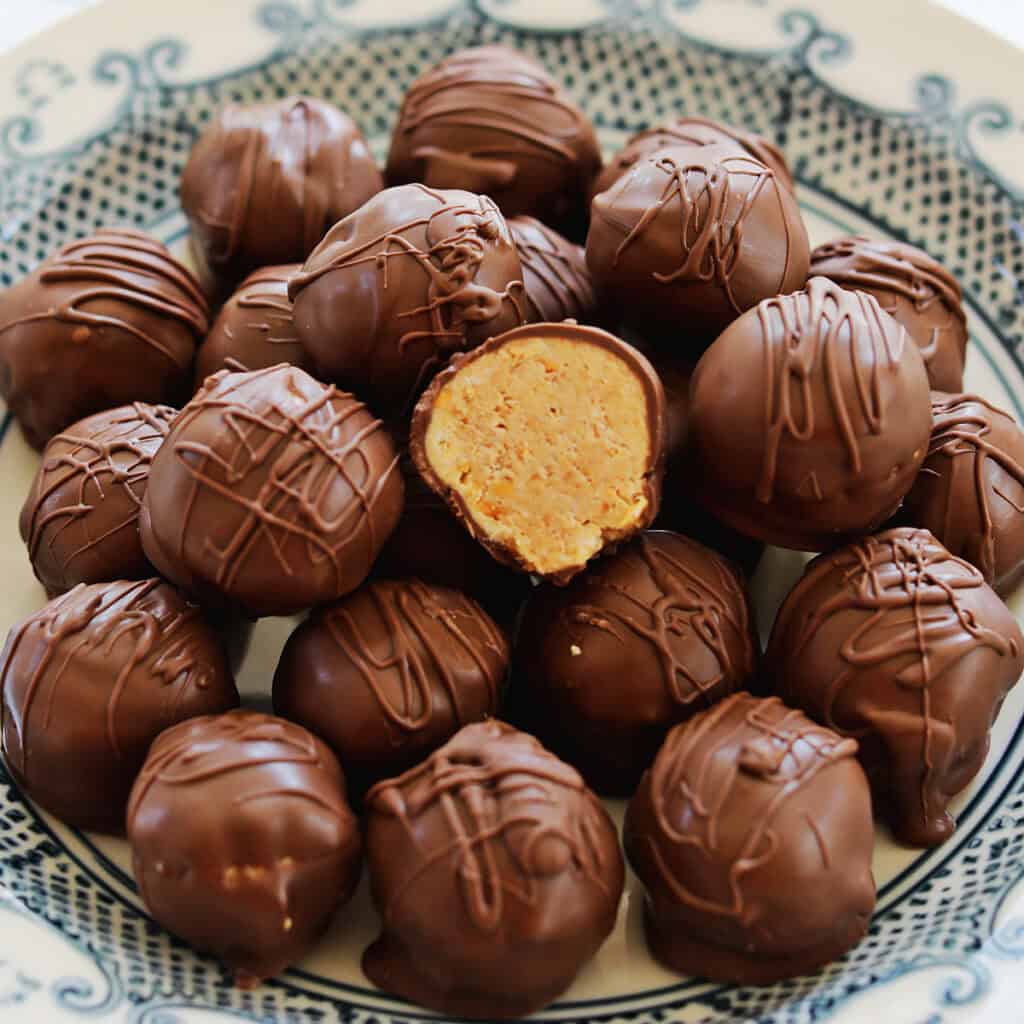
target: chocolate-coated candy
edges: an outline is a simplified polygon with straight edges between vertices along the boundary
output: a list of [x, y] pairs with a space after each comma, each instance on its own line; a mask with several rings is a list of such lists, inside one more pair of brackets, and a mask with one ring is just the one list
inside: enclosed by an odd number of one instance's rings
[[332, 747], [352, 784], [359, 788], [403, 771], [422, 760], [466, 724], [494, 715], [508, 663], [508, 644], [500, 629], [474, 601], [455, 591], [414, 581], [380, 581], [371, 582], [337, 603], [319, 608], [295, 630], [286, 643], [273, 682], [274, 711], [311, 729]]
[[312, 372], [313, 364], [303, 347], [294, 325], [292, 304], [288, 296], [288, 283], [302, 267], [299, 263], [261, 268], [249, 275], [224, 304], [196, 355], [195, 388], [199, 390], [205, 378], [223, 369], [250, 371], [288, 363]]
[[624, 869], [614, 824], [575, 770], [546, 751], [535, 739], [496, 721], [467, 726], [426, 761], [399, 778], [380, 783], [369, 792], [366, 846], [373, 898], [382, 918], [382, 935], [364, 952], [363, 970], [379, 988], [444, 1014], [492, 1019], [522, 1017], [554, 1001], [612, 931], [622, 890]]
[[1011, 416], [976, 395], [932, 393], [933, 429], [927, 457], [905, 501], [900, 517], [910, 524], [929, 529], [950, 552], [974, 564], [997, 593], [1006, 596], [1015, 590], [1024, 575], [1024, 433]]
[[681, 535], [656, 530], [643, 534], [615, 553], [596, 562], [564, 588], [544, 586], [530, 597], [517, 640], [516, 688], [525, 723], [550, 749], [577, 768], [597, 793], [618, 796], [631, 795], [671, 727], [749, 683], [759, 652], [749, 600], [738, 570], [711, 550]]
[[813, 278], [805, 291], [766, 300], [731, 325], [699, 361], [691, 381], [688, 446], [690, 478], [699, 482], [694, 495], [719, 519], [748, 536], [785, 547], [820, 551], [878, 527], [896, 511], [926, 454], [931, 421], [928, 383], [921, 354], [902, 328], [866, 293], [850, 292], [822, 278]]
[[582, 222], [587, 192], [601, 165], [600, 150], [590, 121], [540, 64], [525, 55], [498, 45], [460, 50], [417, 79], [406, 93], [393, 135], [386, 173], [389, 185], [417, 182], [436, 188], [457, 188], [490, 195], [507, 216], [531, 215], [561, 230], [578, 229]]
[[861, 237], [848, 237], [819, 246], [811, 255], [811, 274], [826, 277], [845, 288], [866, 292], [874, 296], [882, 307], [902, 325], [921, 350], [932, 389], [956, 393], [961, 390], [968, 337], [966, 318], [961, 302], [961, 290], [955, 278], [925, 252], [908, 244], [887, 240], [873, 240]]
[[791, 190], [766, 166], [734, 144], [666, 147], [640, 160], [612, 186], [594, 199], [586, 250], [587, 263], [600, 292], [645, 339], [676, 359], [693, 360], [736, 318], [762, 300], [805, 286], [810, 248], [799, 209]]
[[361, 870], [359, 825], [346, 800], [345, 781], [336, 758], [320, 740], [298, 725], [247, 709], [193, 719], [165, 732], [155, 741], [130, 797], [127, 827], [139, 891], [152, 916], [161, 924], [202, 951], [213, 953], [227, 963], [240, 987], [251, 988], [296, 962], [323, 932], [338, 908], [350, 898]]
[[0, 395], [17, 418], [29, 443], [40, 450], [52, 436], [87, 415], [134, 401], [175, 404], [188, 395], [194, 349], [208, 329], [208, 304], [193, 275], [173, 258], [165, 246], [139, 232], [127, 229], [105, 229], [86, 239], [69, 243], [22, 281], [0, 294]]
[[138, 517], [148, 478], [151, 461], [166, 436], [176, 411], [168, 407], [135, 403], [89, 416], [50, 440], [20, 515], [20, 531], [35, 573], [51, 597], [79, 584], [152, 577], [154, 571], [144, 555], [138, 532]]
[[317, 382], [297, 367], [282, 365], [248, 373], [223, 372], [211, 377], [179, 415], [153, 463], [139, 523], [144, 552], [162, 574], [212, 604], [226, 603], [253, 617], [291, 614], [349, 593], [367, 577], [376, 555], [401, 515], [403, 492], [396, 451], [381, 423], [354, 397]]
[[927, 531], [899, 527], [814, 560], [778, 612], [766, 656], [766, 674], [775, 692], [819, 722], [858, 739], [861, 760], [872, 784], [877, 810], [905, 843], [924, 846], [941, 843], [956, 827], [947, 805], [979, 772], [989, 748], [989, 731], [1005, 697], [1024, 669], [1024, 640], [1016, 620], [975, 567], [953, 556]]
[[220, 640], [214, 631], [171, 585], [152, 579], [76, 586], [12, 629], [0, 660], [3, 753], [11, 773], [31, 797], [70, 826], [121, 833], [129, 792], [151, 743], [161, 731], [187, 718], [227, 710], [237, 705], [238, 696]]
[[867, 781], [855, 758], [857, 743], [818, 725], [774, 698], [760, 699], [739, 692], [673, 729], [628, 807], [623, 837], [629, 862], [646, 889], [645, 928], [652, 955], [671, 970], [724, 982], [765, 984], [812, 971], [851, 949], [865, 934], [876, 899], [871, 863], [874, 834]]
[[471, 349], [493, 335], [524, 322], [525, 310], [520, 260], [505, 220], [491, 199], [461, 191], [441, 191], [414, 184], [385, 190], [332, 228], [289, 285], [297, 332], [322, 375], [352, 388], [380, 412], [408, 415], [417, 395], [453, 353]]
[[382, 178], [359, 127], [344, 113], [325, 101], [294, 95], [271, 103], [227, 106], [220, 110], [192, 149], [181, 179], [181, 203], [192, 229], [192, 249], [205, 281], [216, 293], [227, 293], [256, 268], [303, 261], [333, 224], [353, 211], [383, 187]]

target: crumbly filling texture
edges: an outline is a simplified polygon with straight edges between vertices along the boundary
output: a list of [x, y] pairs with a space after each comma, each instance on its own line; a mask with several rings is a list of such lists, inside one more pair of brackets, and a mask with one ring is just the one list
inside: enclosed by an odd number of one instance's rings
[[472, 519], [491, 539], [514, 551], [531, 571], [548, 576], [583, 565], [613, 539], [632, 531], [647, 511], [645, 476], [650, 460], [648, 398], [642, 381], [630, 366], [613, 352], [573, 338], [523, 337], [499, 347], [465, 365], [437, 395], [425, 437], [425, 455], [439, 478], [460, 496]]

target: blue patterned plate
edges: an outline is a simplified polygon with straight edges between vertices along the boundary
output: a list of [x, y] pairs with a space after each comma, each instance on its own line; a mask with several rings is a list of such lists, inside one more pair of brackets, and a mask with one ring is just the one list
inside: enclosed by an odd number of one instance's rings
[[[860, 0], [855, 4], [774, 0], [177, 0], [172, 4], [110, 0], [0, 60], [0, 276], [8, 284], [65, 240], [103, 225], [133, 223], [180, 247], [185, 229], [176, 196], [178, 177], [196, 131], [220, 104], [308, 91], [346, 107], [384, 153], [389, 125], [408, 81], [447, 52], [469, 44], [502, 40], [533, 54], [558, 74], [593, 116], [609, 149], [650, 121], [678, 112], [700, 112], [762, 132], [781, 143], [799, 179], [800, 197], [814, 242], [852, 231], [902, 238], [926, 248], [957, 274], [967, 295], [972, 340], [967, 384], [1024, 419], [1024, 148], [1021, 53], [922, 0]], [[852, 954], [818, 974], [762, 989], [719, 986], [672, 975], [654, 965], [643, 946], [636, 886], [631, 882], [614, 937], [545, 1019], [578, 1022], [829, 1021], [910, 1024], [1024, 1020], [1024, 733], [1024, 686], [1006, 702], [983, 774], [958, 802], [960, 827], [948, 844], [924, 853], [902, 850], [880, 834], [874, 859], [880, 899], [870, 934]], [[0, 1022], [59, 1024], [80, 1019], [123, 1024], [227, 1024], [232, 1021], [414, 1022], [430, 1016], [373, 990], [359, 971], [359, 953], [375, 931], [374, 917], [364, 890], [318, 950], [279, 979], [246, 994], [227, 985], [221, 968], [164, 933], [142, 910], [129, 870], [125, 844], [70, 830], [28, 804], [0, 766]], [[43, 604], [14, 524], [36, 462], [17, 432], [0, 426], [0, 630]], [[265, 695], [288, 622], [261, 622], [240, 680], [247, 696]], [[772, 551], [755, 581], [765, 623], [801, 566], [795, 554]]]

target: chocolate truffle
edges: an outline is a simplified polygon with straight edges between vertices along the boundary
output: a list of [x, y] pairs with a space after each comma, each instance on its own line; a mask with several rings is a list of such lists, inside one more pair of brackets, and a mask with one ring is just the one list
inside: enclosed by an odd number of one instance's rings
[[764, 164], [732, 145], [674, 146], [648, 155], [593, 201], [591, 225], [586, 244], [586, 259], [597, 287], [628, 323], [646, 339], [677, 359], [692, 360], [730, 323], [761, 300], [804, 287], [807, 277], [810, 247], [797, 203], [790, 189]]
[[657, 514], [664, 447], [664, 395], [658, 376], [644, 356], [612, 335], [598, 329], [565, 323], [528, 325], [499, 336], [473, 352], [453, 360], [420, 400], [413, 417], [410, 450], [417, 469], [431, 488], [441, 495], [469, 532], [500, 561], [564, 584], [604, 549], [648, 526]]
[[168, 729], [155, 741], [133, 790], [128, 811], [128, 835], [132, 848], [134, 872], [143, 901], [157, 922], [202, 951], [216, 955], [232, 970], [237, 985], [249, 989], [296, 962], [322, 933], [339, 907], [350, 898], [361, 870], [359, 825], [346, 800], [345, 781], [337, 761], [326, 745], [302, 727], [272, 716], [245, 709], [204, 717]]
[[742, 533], [769, 543], [801, 550], [824, 550], [851, 536], [874, 530], [895, 512], [914, 479], [926, 453], [931, 424], [930, 396], [922, 357], [901, 326], [866, 293], [849, 292], [823, 278], [813, 278], [805, 291], [766, 300], [731, 325], [701, 359], [692, 378], [688, 444], [696, 495], [714, 515]]
[[457, 52], [417, 79], [406, 93], [392, 139], [386, 172], [389, 185], [418, 182], [434, 188], [457, 188], [490, 195], [508, 217], [530, 214], [563, 231], [582, 225], [588, 189], [601, 166], [600, 150], [591, 122], [540, 64], [523, 54], [500, 46], [485, 46]]
[[51, 598], [78, 584], [146, 578], [155, 574], [142, 550], [137, 523], [152, 458], [164, 440], [176, 411], [168, 407], [135, 403], [89, 416], [50, 440], [20, 515], [20, 531], [35, 573]]
[[710, 145], [732, 145], [758, 160], [772, 171], [778, 182], [795, 191], [791, 173], [781, 152], [773, 143], [763, 137], [705, 117], [686, 115], [667, 120], [632, 136], [618, 153], [604, 168], [592, 187], [591, 198], [608, 189], [633, 167], [639, 161], [664, 148], [679, 145], [703, 146]]
[[965, 559], [981, 570], [986, 581], [1003, 597], [1014, 591], [1024, 576], [1024, 433], [1011, 416], [976, 395], [952, 395], [932, 392], [933, 429], [927, 457], [918, 476], [905, 501], [902, 517], [913, 525], [928, 529], [954, 555]]
[[579, 770], [590, 786], [603, 795], [631, 796], [670, 728], [747, 684], [759, 652], [749, 600], [738, 570], [711, 550], [681, 535], [661, 531], [642, 534], [617, 552], [598, 561], [566, 587], [543, 586], [530, 597], [518, 638], [516, 683], [526, 723], [550, 749]]
[[380, 423], [354, 397], [317, 382], [297, 367], [283, 365], [247, 373], [222, 372], [210, 378], [180, 414], [153, 462], [139, 524], [144, 552], [162, 574], [209, 603], [235, 607], [251, 617], [292, 614], [349, 593], [367, 577], [376, 554], [401, 516], [403, 489], [394, 445]]
[[175, 404], [188, 390], [195, 348], [208, 329], [208, 305], [194, 277], [162, 244], [132, 229], [105, 229], [86, 239], [69, 243], [22, 281], [0, 294], [0, 395], [17, 418], [29, 443], [37, 449], [70, 424], [91, 414], [134, 401]]
[[195, 388], [199, 390], [205, 378], [222, 369], [241, 370], [259, 370], [287, 362], [312, 373], [313, 365], [298, 337], [293, 318], [292, 304], [288, 296], [288, 282], [302, 268], [299, 263], [262, 268], [249, 275], [222, 307], [207, 337], [198, 349], [195, 368]]
[[385, 579], [414, 579], [464, 592], [478, 602], [503, 626], [511, 626], [530, 586], [528, 577], [500, 563], [465, 530], [440, 497], [425, 484], [406, 452], [400, 462], [405, 488], [405, 503], [398, 524], [385, 544], [373, 568], [373, 576]]
[[812, 561], [778, 613], [766, 655], [767, 676], [778, 695], [823, 724], [858, 739], [861, 760], [872, 784], [877, 809], [900, 839], [912, 845], [931, 846], [951, 836], [955, 826], [947, 805], [979, 772], [989, 748], [989, 732], [1003, 701], [1024, 668], [1024, 642], [1016, 620], [975, 567], [952, 555], [926, 531], [897, 527]]
[[723, 982], [763, 985], [815, 970], [854, 947], [866, 933], [876, 898], [871, 862], [874, 835], [868, 784], [855, 758], [857, 743], [817, 724], [773, 698], [761, 699], [739, 692], [673, 729], [628, 807], [623, 837], [628, 859], [646, 889], [645, 930], [652, 955], [667, 968]]
[[154, 579], [77, 586], [12, 628], [0, 659], [3, 752], [10, 771], [28, 795], [64, 822], [75, 827], [121, 833], [129, 792], [151, 743], [162, 730], [193, 716], [228, 710], [239, 703], [235, 687], [219, 637], [169, 584]]
[[353, 785], [363, 787], [404, 771], [425, 758], [463, 726], [495, 714], [508, 663], [508, 644], [501, 630], [474, 601], [455, 591], [412, 580], [371, 582], [339, 602], [315, 610], [287, 640], [273, 681], [274, 711], [311, 729], [334, 749]]
[[298, 335], [324, 376], [350, 387], [382, 412], [408, 415], [420, 391], [453, 353], [475, 347], [493, 335], [522, 323], [525, 315], [521, 265], [509, 229], [499, 210], [488, 198], [461, 191], [439, 191], [415, 184], [386, 190], [337, 225], [324, 238], [289, 287]]
[[244, 106], [230, 105], [220, 110], [195, 143], [181, 178], [180, 198], [192, 232], [192, 249], [204, 279], [216, 292], [226, 292], [259, 267], [303, 261], [333, 224], [355, 210], [383, 187], [382, 177], [357, 125], [345, 114], [325, 101], [303, 96], [294, 96], [270, 103]]
[[367, 853], [373, 898], [383, 920], [382, 934], [363, 954], [363, 971], [380, 988], [446, 1015], [516, 1019], [548, 1005], [569, 985], [582, 965], [597, 951], [613, 928], [623, 885], [624, 868], [615, 826], [575, 770], [557, 759], [531, 737], [495, 720], [467, 726], [422, 764], [398, 778], [381, 782], [368, 793]]
[[818, 247], [811, 255], [811, 274], [827, 277], [844, 288], [866, 292], [874, 296], [882, 307], [902, 325], [922, 351], [932, 389], [956, 393], [962, 389], [968, 334], [966, 318], [961, 302], [961, 290], [955, 278], [943, 267], [919, 248], [900, 242], [851, 237], [830, 242]]
[[525, 293], [526, 319], [530, 322], [556, 322], [571, 318], [584, 323], [595, 323], [599, 316], [596, 296], [582, 247], [570, 242], [552, 229], [533, 218], [522, 216], [509, 220], [508, 225], [520, 256]]

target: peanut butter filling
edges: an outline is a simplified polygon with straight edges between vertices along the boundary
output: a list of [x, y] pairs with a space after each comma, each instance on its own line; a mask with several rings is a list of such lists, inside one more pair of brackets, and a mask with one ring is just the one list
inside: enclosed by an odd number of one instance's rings
[[528, 569], [544, 576], [581, 566], [614, 538], [632, 532], [649, 508], [646, 478], [651, 462], [648, 399], [642, 379], [620, 356], [600, 346], [569, 337], [562, 339], [549, 336], [517, 338], [467, 363], [441, 390], [434, 404], [424, 443], [426, 457], [439, 479], [458, 494], [470, 519], [493, 541], [514, 552]]

